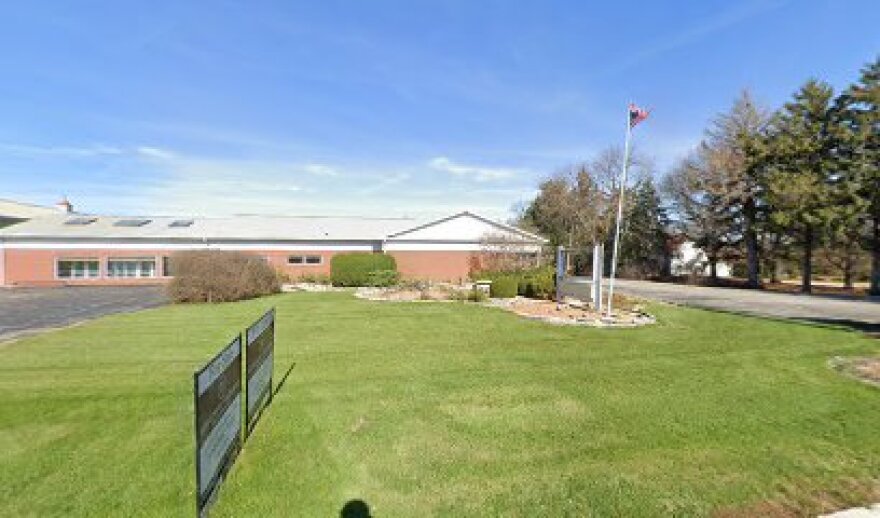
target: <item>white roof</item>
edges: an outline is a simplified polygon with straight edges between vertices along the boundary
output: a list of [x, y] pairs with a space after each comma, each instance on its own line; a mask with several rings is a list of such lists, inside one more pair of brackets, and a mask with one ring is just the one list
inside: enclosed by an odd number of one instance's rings
[[[408, 239], [405, 234], [460, 218], [471, 218], [497, 226], [500, 230], [517, 232], [524, 241], [544, 242], [542, 238], [507, 225], [464, 212], [445, 218], [429, 221], [404, 218], [277, 216], [243, 216], [208, 218], [141, 217], [111, 217], [76, 214], [59, 214], [30, 220], [0, 229], [0, 240], [15, 241], [34, 239], [78, 239], [102, 241], [122, 239], [126, 240], [241, 241], [382, 241], [391, 238]], [[189, 226], [171, 226], [174, 221], [192, 221]], [[83, 218], [88, 224], [68, 224], [73, 220]], [[459, 241], [470, 241], [473, 237], [461, 235]], [[119, 226], [124, 221], [133, 226]]]
[[4, 217], [8, 218], [23, 219], [27, 219], [46, 216], [58, 215], [60, 211], [56, 208], [24, 203], [11, 200], [0, 199], [0, 218]]

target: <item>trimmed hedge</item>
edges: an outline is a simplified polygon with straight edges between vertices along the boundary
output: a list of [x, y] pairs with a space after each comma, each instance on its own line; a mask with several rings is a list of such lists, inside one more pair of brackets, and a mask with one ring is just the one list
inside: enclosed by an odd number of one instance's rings
[[490, 289], [490, 295], [494, 298], [511, 298], [516, 296], [518, 292], [518, 279], [512, 276], [503, 276], [493, 280]]
[[334, 286], [350, 287], [367, 286], [388, 286], [397, 282], [397, 271], [395, 258], [389, 255], [359, 252], [334, 255], [331, 261], [331, 281]]
[[238, 252], [216, 251], [188, 251], [174, 254], [171, 258], [174, 276], [167, 288], [169, 296], [174, 302], [227, 302], [253, 298], [280, 292], [280, 283], [275, 270], [263, 259], [254, 255]]
[[[516, 286], [514, 295], [519, 295], [530, 298], [543, 299], [552, 299], [555, 294], [555, 272], [553, 266], [548, 266], [527, 270], [504, 272], [480, 272], [473, 277], [477, 279], [491, 280], [494, 287], [500, 281], [504, 283], [511, 282]], [[509, 292], [506, 284], [502, 292]], [[496, 296], [493, 289], [492, 296]]]

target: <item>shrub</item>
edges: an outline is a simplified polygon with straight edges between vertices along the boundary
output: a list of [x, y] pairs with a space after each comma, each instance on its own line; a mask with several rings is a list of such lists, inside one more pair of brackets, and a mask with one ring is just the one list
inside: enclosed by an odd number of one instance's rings
[[520, 295], [531, 298], [544, 299], [552, 299], [555, 294], [555, 270], [551, 267], [542, 267], [520, 273], [518, 291]]
[[500, 276], [496, 279], [493, 279], [490, 289], [490, 293], [493, 298], [507, 298], [516, 297], [518, 290], [518, 279], [514, 276], [509, 275], [507, 276]]
[[376, 287], [387, 287], [395, 285], [398, 282], [399, 278], [398, 272], [394, 270], [377, 270], [367, 273], [367, 286]]
[[[331, 278], [333, 286], [343, 286], [347, 287], [371, 285], [371, 272], [386, 271], [392, 271], [396, 273], [396, 262], [392, 256], [383, 254], [361, 253], [347, 253], [335, 255], [331, 260]], [[380, 274], [379, 278], [388, 274]], [[376, 279], [376, 274], [372, 277]]]
[[298, 278], [298, 282], [306, 283], [319, 284], [331, 284], [330, 276], [328, 274], [314, 273], [307, 273], [302, 275]]
[[454, 290], [449, 291], [449, 300], [465, 302], [467, 301], [474, 302], [482, 302], [487, 301], [488, 295], [482, 291], [477, 289], [465, 290]]
[[510, 279], [516, 283], [516, 293], [524, 297], [544, 299], [552, 299], [555, 294], [555, 269], [551, 266], [546, 266], [537, 268], [512, 272], [488, 271], [479, 272], [473, 276], [476, 279], [484, 279], [493, 281], [493, 285], [500, 279]]
[[467, 300], [474, 302], [483, 302], [488, 299], [488, 295], [482, 290], [475, 289], [469, 291], [467, 295]]
[[279, 292], [280, 284], [275, 269], [259, 257], [239, 252], [213, 251], [188, 251], [174, 254], [171, 259], [175, 274], [167, 289], [171, 299], [176, 302], [226, 302], [253, 298]]

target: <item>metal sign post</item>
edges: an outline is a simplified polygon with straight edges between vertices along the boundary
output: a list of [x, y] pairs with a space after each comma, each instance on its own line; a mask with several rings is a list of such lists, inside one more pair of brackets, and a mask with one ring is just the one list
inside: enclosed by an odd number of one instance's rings
[[604, 245], [600, 244], [595, 244], [593, 250], [592, 292], [593, 306], [595, 311], [601, 314], [603, 304], [602, 301], [602, 283], [604, 264]]
[[561, 291], [566, 271], [566, 265], [567, 259], [565, 251], [562, 246], [558, 246], [556, 256], [556, 300], [557, 304], [561, 304], [562, 300], [562, 296]]

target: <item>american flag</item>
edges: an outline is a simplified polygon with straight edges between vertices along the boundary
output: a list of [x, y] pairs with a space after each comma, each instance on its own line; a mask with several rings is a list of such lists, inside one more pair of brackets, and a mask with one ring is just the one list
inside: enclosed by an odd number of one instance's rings
[[631, 128], [648, 118], [649, 112], [648, 110], [645, 110], [631, 103], [629, 106], [629, 123]]

